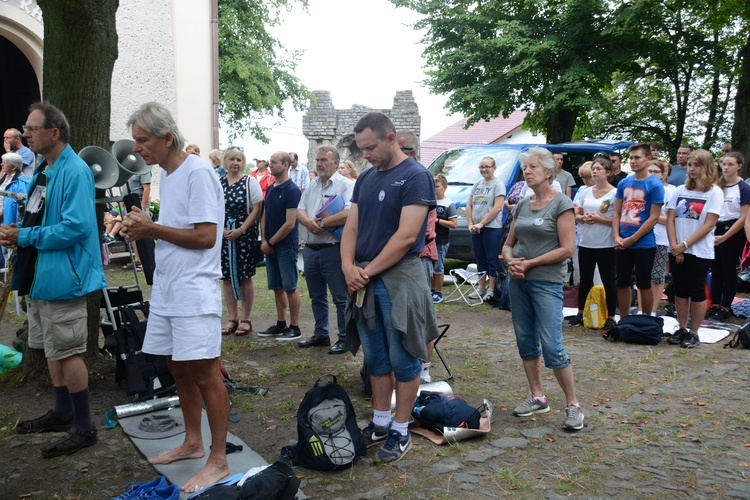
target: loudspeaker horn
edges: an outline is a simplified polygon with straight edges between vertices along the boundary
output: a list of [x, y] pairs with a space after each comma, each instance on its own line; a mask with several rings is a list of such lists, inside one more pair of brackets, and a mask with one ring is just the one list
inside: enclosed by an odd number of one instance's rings
[[89, 146], [80, 150], [78, 154], [80, 158], [86, 162], [94, 175], [95, 185], [96, 189], [108, 189], [117, 185], [118, 180], [120, 173], [120, 166], [117, 160], [108, 152], [104, 149], [96, 146]]
[[123, 185], [131, 175], [141, 175], [151, 172], [151, 166], [147, 165], [140, 154], [133, 152], [134, 140], [123, 139], [115, 142], [111, 148], [112, 154], [119, 164], [122, 171], [120, 177], [121, 182], [117, 185]]

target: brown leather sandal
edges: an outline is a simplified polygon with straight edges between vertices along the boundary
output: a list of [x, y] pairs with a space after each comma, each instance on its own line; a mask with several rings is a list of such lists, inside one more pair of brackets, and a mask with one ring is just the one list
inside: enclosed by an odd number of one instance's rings
[[252, 323], [248, 320], [241, 320], [238, 325], [247, 324], [247, 328], [240, 328], [239, 325], [236, 331], [236, 336], [243, 336], [249, 334], [252, 330]]
[[222, 330], [221, 332], [224, 336], [233, 334], [237, 329], [239, 324], [237, 320], [229, 320], [226, 325]]

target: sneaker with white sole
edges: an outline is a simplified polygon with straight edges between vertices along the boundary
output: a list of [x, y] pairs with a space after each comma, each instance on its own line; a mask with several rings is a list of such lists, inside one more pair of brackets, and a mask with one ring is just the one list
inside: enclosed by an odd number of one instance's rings
[[546, 399], [544, 401], [533, 396], [521, 405], [515, 408], [512, 414], [519, 417], [524, 417], [539, 413], [545, 413], [550, 411], [550, 408]]
[[388, 437], [389, 431], [389, 427], [383, 427], [375, 425], [374, 422], [370, 422], [362, 431], [363, 441], [366, 448], [369, 448], [383, 441]]
[[483, 301], [485, 302], [489, 302], [493, 300], [494, 296], [494, 291], [492, 290], [487, 290], [483, 297]]
[[485, 295], [488, 291], [480, 289], [477, 291], [473, 292], [467, 296], [470, 299], [483, 299]]
[[376, 454], [373, 460], [376, 463], [389, 463], [399, 461], [412, 447], [412, 443], [410, 434], [407, 430], [407, 436], [402, 436], [397, 430], [390, 430], [385, 443]]
[[584, 424], [584, 414], [582, 408], [579, 406], [574, 404], [566, 405], [566, 418], [564, 424], [564, 428], [568, 430], [579, 430], [583, 428]]

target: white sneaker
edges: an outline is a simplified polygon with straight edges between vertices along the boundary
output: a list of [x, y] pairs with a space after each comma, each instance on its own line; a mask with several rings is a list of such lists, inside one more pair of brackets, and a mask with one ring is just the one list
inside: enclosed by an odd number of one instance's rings
[[429, 373], [428, 374], [420, 376], [420, 385], [429, 384], [430, 384], [433, 382], [431, 377]]
[[492, 290], [487, 290], [483, 297], [483, 301], [488, 302], [492, 300], [494, 296], [494, 291]]
[[469, 295], [468, 296], [469, 299], [483, 299], [485, 295], [488, 291], [480, 289], [479, 290], [478, 292], [474, 292]]

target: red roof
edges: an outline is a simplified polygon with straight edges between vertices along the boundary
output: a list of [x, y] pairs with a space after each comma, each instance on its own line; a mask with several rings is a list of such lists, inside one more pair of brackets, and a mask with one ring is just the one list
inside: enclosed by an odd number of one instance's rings
[[467, 119], [460, 120], [429, 138], [421, 142], [420, 160], [423, 165], [428, 166], [438, 156], [447, 149], [467, 145], [493, 144], [498, 142], [520, 129], [522, 123], [526, 115], [526, 111], [514, 111], [507, 119], [500, 117], [487, 121], [481, 120], [467, 129], [463, 129]]

